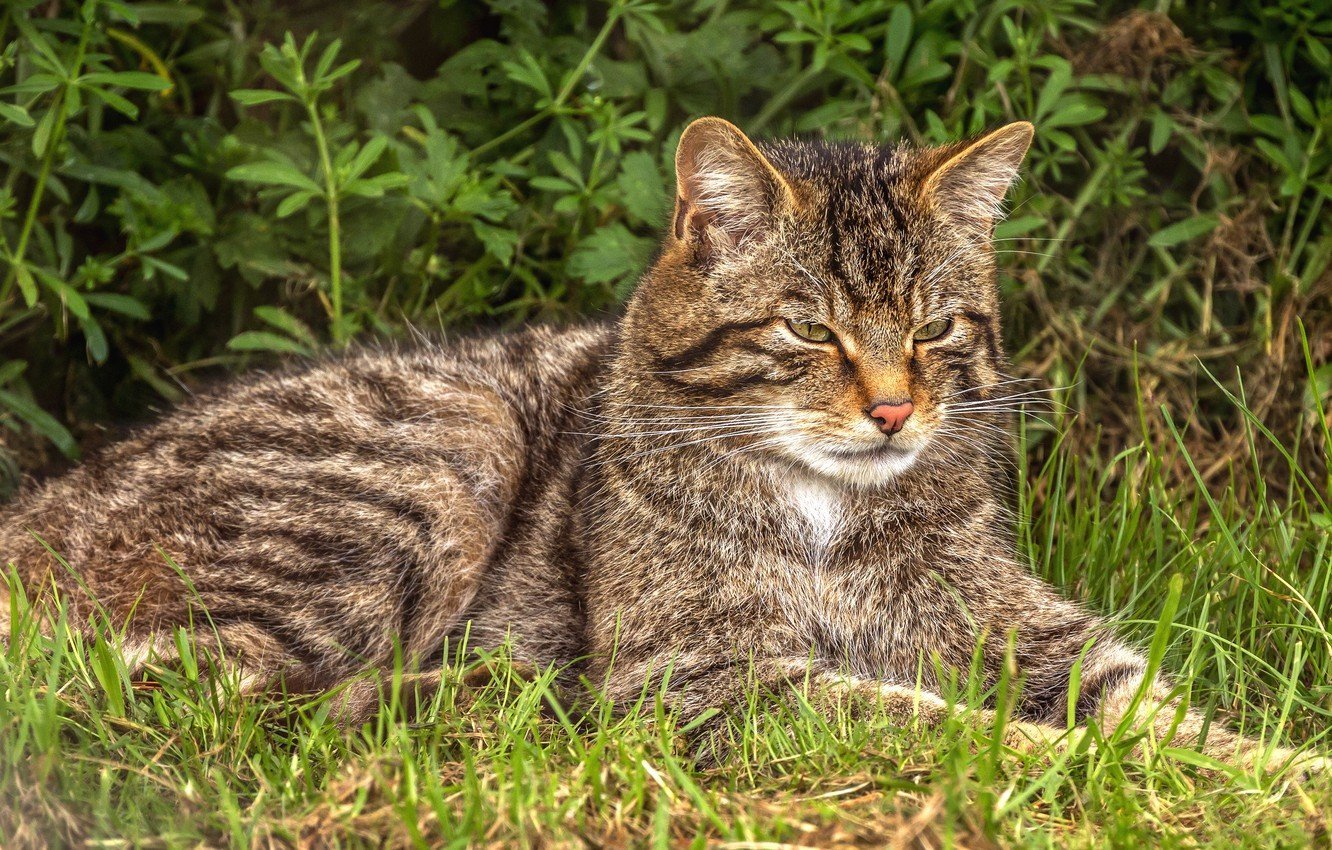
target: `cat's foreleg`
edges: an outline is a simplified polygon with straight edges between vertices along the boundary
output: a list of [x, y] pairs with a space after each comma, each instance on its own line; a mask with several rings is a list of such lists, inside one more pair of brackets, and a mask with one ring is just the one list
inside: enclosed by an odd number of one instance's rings
[[[678, 711], [681, 724], [691, 727], [690, 739], [698, 755], [715, 760], [730, 749], [726, 726], [751, 693], [792, 706], [802, 703], [830, 722], [842, 718], [900, 729], [941, 730], [951, 718], [990, 732], [1000, 725], [993, 711], [968, 709], [950, 703], [937, 694], [915, 686], [850, 675], [821, 660], [804, 657], [770, 657], [741, 662], [726, 658], [694, 658], [678, 655], [669, 662], [624, 665], [608, 682], [607, 694], [618, 703], [630, 703], [660, 687], [669, 706]], [[1002, 726], [1003, 744], [1023, 752], [1045, 750], [1065, 739], [1064, 728], [1009, 719]]]
[[1303, 753], [1235, 733], [1218, 722], [1211, 722], [1201, 713], [1185, 705], [1168, 679], [1159, 675], [1148, 675], [1148, 661], [1139, 653], [1112, 639], [1092, 646], [1082, 662], [1079, 692], [1075, 695], [1077, 720], [1096, 725], [1107, 736], [1124, 726], [1125, 732], [1144, 734], [1145, 738], [1136, 748], [1140, 753], [1152, 745], [1194, 749], [1220, 761], [1246, 769], [1276, 770], [1292, 764], [1304, 771], [1328, 769], [1326, 758]]

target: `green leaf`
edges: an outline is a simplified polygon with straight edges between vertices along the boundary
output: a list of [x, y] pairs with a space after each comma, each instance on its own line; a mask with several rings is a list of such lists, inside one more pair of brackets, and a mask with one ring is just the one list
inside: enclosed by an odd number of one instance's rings
[[1160, 753], [1164, 756], [1176, 761], [1234, 777], [1240, 775], [1242, 771], [1235, 766], [1196, 750], [1180, 747], [1168, 747], [1161, 747]]
[[623, 224], [615, 223], [603, 227], [581, 240], [567, 262], [567, 269], [569, 273], [590, 283], [602, 283], [621, 282], [641, 272], [650, 257], [653, 246], [653, 240], [634, 235]]
[[272, 102], [283, 101], [298, 102], [294, 96], [288, 93], [273, 90], [255, 89], [239, 89], [229, 93], [230, 97], [242, 106], [250, 107]]
[[204, 9], [177, 3], [137, 3], [132, 7], [133, 12], [139, 23], [165, 24], [175, 26], [184, 26], [204, 19]]
[[322, 197], [322, 190], [314, 180], [300, 171], [292, 164], [273, 161], [266, 161], [235, 166], [227, 171], [226, 175], [229, 179], [266, 185], [287, 186], [305, 190]]
[[1072, 80], [1072, 68], [1065, 60], [1054, 65], [1039, 95], [1033, 120], [1038, 122], [1053, 110], [1055, 106]]
[[516, 62], [507, 60], [500, 63], [509, 79], [534, 90], [548, 99], [553, 97], [553, 91], [544, 71], [529, 51], [520, 48], [519, 53], [520, 62]]
[[872, 49], [872, 43], [864, 36], [858, 33], [844, 33], [838, 36], [838, 40], [844, 47], [853, 52], [867, 52]]
[[277, 48], [270, 44], [260, 53], [259, 60], [261, 67], [274, 79], [287, 89], [298, 94], [306, 94], [306, 86], [300, 82], [300, 78], [296, 75], [292, 60], [285, 56]]
[[575, 193], [579, 191], [578, 187], [561, 178], [550, 176], [541, 175], [531, 178], [529, 184], [534, 188], [544, 191], [556, 192], [562, 194], [571, 193]]
[[1309, 52], [1311, 58], [1316, 66], [1325, 73], [1332, 72], [1332, 52], [1324, 41], [1312, 35], [1305, 35], [1305, 45]]
[[495, 226], [478, 219], [472, 222], [472, 230], [485, 247], [488, 253], [506, 266], [510, 264], [520, 240], [518, 234], [512, 230]]
[[280, 219], [285, 218], [305, 208], [317, 194], [308, 190], [293, 192], [283, 199], [279, 204], [275, 212], [276, 218]]
[[178, 281], [183, 282], [189, 280], [189, 275], [184, 269], [153, 256], [141, 255], [139, 259], [142, 265], [155, 272], [160, 272]]
[[266, 305], [254, 308], [255, 316], [266, 323], [282, 331], [288, 336], [302, 343], [312, 349], [317, 348], [319, 343], [315, 335], [307, 325], [280, 307]]
[[56, 120], [60, 110], [53, 108], [46, 111], [38, 122], [31, 141], [31, 148], [34, 154], [39, 157], [44, 155], [51, 140]]
[[360, 60], [350, 60], [322, 77], [320, 81], [322, 87], [327, 88], [335, 81], [351, 73], [362, 64]]
[[70, 432], [48, 413], [26, 398], [5, 390], [0, 390], [0, 407], [5, 408], [25, 422], [35, 431], [48, 439], [66, 456], [72, 458], [78, 456], [78, 446]]
[[31, 116], [26, 109], [20, 106], [0, 101], [0, 117], [20, 127], [26, 128], [34, 126], [35, 123]]
[[97, 320], [90, 315], [77, 317], [78, 322], [85, 338], [85, 344], [89, 357], [96, 363], [104, 363], [109, 354], [109, 347], [105, 334]]
[[364, 197], [381, 197], [387, 191], [391, 189], [400, 188], [409, 184], [410, 179], [407, 175], [398, 173], [388, 173], [353, 181], [342, 188], [346, 194]]
[[87, 303], [81, 294], [59, 277], [41, 269], [37, 269], [36, 272], [42, 283], [56, 295], [66, 309], [79, 320], [89, 319], [90, 311]]
[[52, 70], [59, 70], [63, 76], [68, 76], [69, 72], [46, 36], [34, 27], [26, 14], [18, 14], [13, 19], [13, 23], [31, 47], [52, 66]]
[[0, 95], [21, 94], [43, 94], [59, 88], [63, 83], [62, 79], [52, 74], [40, 72], [31, 74], [23, 80], [10, 86], [0, 88]]
[[163, 397], [174, 402], [180, 400], [184, 394], [180, 387], [167, 380], [159, 374], [159, 370], [146, 360], [130, 353], [127, 358], [132, 371], [138, 378], [148, 384]]
[[20, 376], [25, 370], [27, 366], [27, 362], [23, 360], [10, 360], [0, 366], [0, 386], [7, 385]]
[[291, 353], [307, 356], [312, 354], [310, 349], [298, 341], [279, 334], [263, 331], [245, 331], [228, 340], [227, 347], [232, 350], [239, 351], [263, 351], [279, 353]]
[[38, 293], [36, 283], [30, 270], [25, 263], [19, 263], [14, 266], [15, 279], [27, 307], [31, 308], [36, 304]]
[[890, 14], [885, 49], [891, 79], [895, 80], [899, 77], [906, 57], [912, 34], [913, 22], [910, 5], [906, 3], [897, 3]]
[[1170, 247], [1196, 238], [1210, 232], [1218, 226], [1219, 220], [1218, 215], [1209, 213], [1196, 216], [1176, 223], [1154, 233], [1148, 240], [1149, 245], [1155, 247]]
[[146, 321], [152, 318], [151, 313], [147, 306], [137, 299], [127, 295], [112, 293], [93, 292], [86, 293], [83, 297], [90, 305], [121, 314], [131, 318]]
[[341, 49], [342, 43], [340, 39], [336, 39], [327, 45], [316, 65], [312, 76], [315, 80], [320, 81], [325, 79], [328, 74], [331, 67]]
[[375, 136], [362, 147], [348, 167], [343, 178], [344, 182], [349, 183], [359, 177], [377, 161], [385, 149], [389, 140], [383, 136]]
[[94, 72], [82, 75], [77, 81], [83, 86], [109, 85], [133, 89], [153, 91], [162, 91], [171, 87], [171, 82], [155, 74], [138, 71], [121, 71], [119, 72]]
[[1005, 220], [996, 225], [994, 234], [996, 239], [1016, 237], [1030, 233], [1049, 223], [1047, 218], [1040, 216], [1025, 216]]
[[625, 155], [621, 162], [621, 169], [616, 182], [627, 211], [638, 220], [647, 224], [658, 225], [665, 220], [669, 204], [670, 193], [656, 162], [656, 158], [646, 151], [635, 151]]
[[1280, 140], [1286, 136], [1286, 130], [1284, 124], [1274, 116], [1263, 114], [1257, 114], [1248, 117], [1249, 124], [1253, 129]]
[[1060, 101], [1054, 113], [1045, 118], [1040, 125], [1043, 130], [1057, 127], [1080, 126], [1097, 122], [1107, 116], [1107, 110], [1089, 96], [1071, 96]]
[[114, 91], [94, 88], [88, 90], [89, 94], [103, 101], [110, 107], [132, 119], [137, 119], [139, 112], [138, 107], [124, 97]]
[[1174, 123], [1166, 112], [1158, 109], [1153, 112], [1151, 120], [1151, 131], [1149, 139], [1149, 151], [1153, 154], [1158, 154], [1164, 149], [1175, 129]]

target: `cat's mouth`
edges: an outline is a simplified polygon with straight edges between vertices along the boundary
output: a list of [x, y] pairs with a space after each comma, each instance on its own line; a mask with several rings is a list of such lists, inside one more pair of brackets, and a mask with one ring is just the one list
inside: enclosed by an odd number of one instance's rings
[[915, 449], [905, 447], [889, 438], [884, 441], [869, 445], [852, 447], [838, 446], [825, 447], [825, 451], [837, 457], [852, 460], [867, 460], [895, 458], [904, 458], [915, 454]]
[[881, 485], [905, 471], [914, 463], [923, 446], [916, 440], [907, 441], [896, 436], [875, 441], [812, 439], [783, 440], [782, 447], [785, 455], [825, 477], [858, 487], [872, 487]]

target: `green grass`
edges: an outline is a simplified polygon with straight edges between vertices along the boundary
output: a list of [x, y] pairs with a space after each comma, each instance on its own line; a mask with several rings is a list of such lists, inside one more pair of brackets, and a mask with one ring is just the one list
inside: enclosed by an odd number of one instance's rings
[[[416, 722], [403, 722], [391, 698], [378, 724], [351, 735], [329, 723], [326, 703], [239, 698], [230, 678], [166, 672], [154, 683], [131, 683], [107, 643], [87, 643], [62, 629], [44, 639], [18, 605], [10, 645], [0, 659], [0, 831], [6, 848], [86, 843], [90, 846], [326, 846], [776, 846], [1131, 846], [1303, 846], [1328, 842], [1332, 780], [1211, 770], [1158, 748], [1131, 755], [1132, 735], [1114, 737], [1091, 751], [1031, 757], [993, 747], [987, 731], [959, 723], [941, 733], [843, 721], [829, 724], [798, 708], [777, 712], [756, 698], [736, 719], [737, 755], [718, 767], [691, 765], [674, 723], [651, 696], [625, 716], [598, 705], [575, 717], [550, 707], [549, 675], [528, 683], [497, 662], [498, 675], [479, 687], [449, 686]], [[1180, 437], [1102, 457], [1066, 452], [1050, 430], [1024, 435], [1041, 467], [1022, 471], [1023, 536], [1034, 569], [1101, 611], [1119, 613], [1125, 631], [1146, 645], [1158, 632], [1168, 638], [1167, 662], [1198, 707], [1221, 709], [1248, 733], [1323, 749], [1332, 701], [1332, 634], [1326, 622], [1332, 573], [1327, 454], [1322, 469], [1257, 469], [1249, 456], [1235, 458], [1233, 487], [1214, 493], [1169, 484], [1191, 462], [1181, 447], [1197, 436], [1144, 408], [1143, 431]], [[1172, 583], [1180, 590], [1174, 618], [1162, 621]], [[1250, 447], [1266, 439], [1254, 423]], [[1278, 492], [1264, 481], [1289, 480]]]

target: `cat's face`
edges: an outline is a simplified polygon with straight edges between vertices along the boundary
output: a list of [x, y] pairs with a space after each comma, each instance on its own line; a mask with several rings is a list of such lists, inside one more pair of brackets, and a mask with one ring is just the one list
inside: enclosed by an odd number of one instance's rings
[[758, 458], [778, 459], [855, 486], [874, 486], [889, 480], [930, 450], [947, 453], [951, 444], [978, 440], [993, 426], [973, 405], [1003, 378], [990, 232], [995, 214], [1031, 138], [1030, 124], [1011, 125], [970, 145], [921, 151], [791, 141], [756, 147], [735, 128], [716, 119], [702, 119], [682, 136], [678, 165], [681, 189], [667, 250], [631, 304], [625, 328], [639, 349], [644, 394], [670, 413], [662, 421]]

